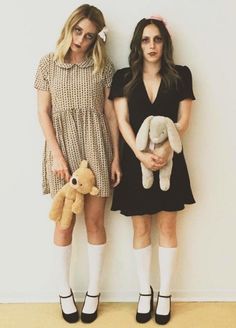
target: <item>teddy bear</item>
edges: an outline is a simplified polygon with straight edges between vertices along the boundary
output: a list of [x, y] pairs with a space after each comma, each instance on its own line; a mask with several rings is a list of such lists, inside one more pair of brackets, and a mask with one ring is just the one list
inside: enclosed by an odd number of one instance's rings
[[84, 207], [84, 195], [88, 194], [92, 195], [96, 195], [99, 193], [99, 189], [95, 185], [95, 177], [92, 171], [88, 166], [88, 162], [85, 160], [83, 160], [80, 165], [78, 169], [72, 175], [69, 182], [64, 185], [57, 193], [53, 199], [52, 206], [49, 215], [50, 219], [59, 222], [62, 229], [66, 229], [70, 226], [73, 217], [73, 213], [77, 214], [81, 213]]
[[[159, 156], [163, 156], [163, 149], [162, 145], [168, 138], [172, 150], [168, 158], [166, 165], [160, 169], [159, 175], [160, 185], [161, 190], [166, 191], [170, 188], [170, 178], [172, 170], [173, 162], [172, 160], [174, 152], [179, 153], [182, 151], [182, 145], [180, 137], [177, 129], [175, 125], [171, 119], [167, 117], [161, 116], [148, 116], [143, 122], [136, 136], [136, 144], [137, 148], [141, 151], [152, 152]], [[147, 168], [141, 162], [142, 180], [142, 184], [145, 189], [149, 189], [153, 184], [154, 180], [153, 171]]]

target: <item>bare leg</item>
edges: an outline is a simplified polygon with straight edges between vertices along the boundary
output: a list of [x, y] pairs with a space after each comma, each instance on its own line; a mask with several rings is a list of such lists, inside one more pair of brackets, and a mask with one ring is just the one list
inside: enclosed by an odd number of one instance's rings
[[104, 217], [106, 198], [104, 197], [97, 197], [89, 195], [88, 194], [85, 198], [85, 209], [84, 207], [85, 215], [85, 220], [87, 232], [88, 242], [95, 245], [104, 244], [106, 243], [106, 235], [104, 225]]
[[72, 222], [69, 228], [65, 229], [62, 229], [59, 222], [57, 222], [55, 226], [54, 237], [54, 244], [58, 246], [66, 246], [71, 244], [72, 240], [72, 235], [75, 223], [75, 215], [72, 220]]
[[151, 244], [151, 216], [149, 215], [145, 215], [141, 216], [133, 216], [132, 218], [134, 234], [133, 241], [133, 245], [134, 249], [137, 249], [146, 247]]
[[178, 212], [169, 212], [163, 211], [158, 213], [157, 217], [157, 221], [159, 230], [159, 237], [160, 235], [159, 245], [162, 247], [177, 247], [176, 223], [177, 213]]

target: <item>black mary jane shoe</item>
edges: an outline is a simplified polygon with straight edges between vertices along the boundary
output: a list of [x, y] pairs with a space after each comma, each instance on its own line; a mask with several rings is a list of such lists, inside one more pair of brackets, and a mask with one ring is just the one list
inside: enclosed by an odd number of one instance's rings
[[[79, 315], [74, 298], [74, 296], [72, 291], [71, 289], [71, 294], [67, 296], [60, 296], [59, 294], [60, 302], [60, 303], [62, 315], [65, 321], [67, 321], [69, 323], [76, 323], [79, 319]], [[61, 304], [61, 299], [69, 298], [72, 297], [74, 305], [75, 305], [76, 309], [76, 311], [72, 313], [67, 314], [63, 312], [62, 303]]]
[[153, 309], [153, 289], [150, 285], [151, 293], [149, 294], [141, 294], [140, 292], [139, 297], [138, 304], [139, 302], [141, 297], [151, 296], [150, 303], [150, 308], [149, 312], [145, 313], [141, 313], [137, 311], [136, 314], [136, 321], [140, 323], [144, 323], [148, 322], [151, 318], [151, 316]]
[[158, 293], [158, 299], [157, 297], [156, 311], [157, 309], [159, 299], [159, 297], [164, 298], [168, 298], [170, 302], [170, 310], [168, 314], [167, 315], [163, 315], [157, 314], [155, 311], [155, 319], [156, 323], [161, 324], [159, 325], [164, 325], [168, 323], [170, 321], [171, 317], [171, 294], [170, 296], [166, 296], [160, 295], [159, 291]]
[[[100, 296], [100, 292], [99, 294], [95, 296], [87, 294], [89, 293], [87, 291], [86, 293], [82, 309], [81, 314], [81, 321], [84, 323], [91, 323], [96, 320], [97, 316], [98, 309]], [[95, 312], [91, 313], [87, 313], [83, 312], [84, 304], [85, 306], [86, 297], [98, 298], [97, 308], [96, 308]]]

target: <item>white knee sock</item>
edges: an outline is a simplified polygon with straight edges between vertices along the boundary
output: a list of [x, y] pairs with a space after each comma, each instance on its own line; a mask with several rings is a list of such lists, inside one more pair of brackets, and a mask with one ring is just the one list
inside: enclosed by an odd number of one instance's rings
[[[99, 294], [100, 290], [100, 281], [103, 264], [104, 254], [106, 244], [99, 245], [89, 244], [88, 242], [88, 251], [89, 273], [89, 279], [88, 294], [92, 296], [95, 296]], [[98, 298], [96, 298], [86, 297], [86, 301], [83, 308], [83, 312], [86, 313], [93, 313], [96, 311], [98, 302]]]
[[[152, 249], [151, 245], [147, 246], [147, 247], [139, 249], [134, 249], [134, 252], [138, 277], [139, 283], [140, 293], [145, 294], [150, 294], [151, 290], [150, 289], [150, 271], [151, 261]], [[149, 312], [150, 308], [150, 301], [151, 297], [144, 296], [144, 297], [141, 296], [139, 301], [138, 308], [138, 312], [141, 313], [145, 313]]]
[[[58, 287], [58, 291], [60, 296], [69, 296], [71, 293], [69, 281], [70, 266], [71, 258], [71, 249], [72, 249], [71, 245], [65, 246], [59, 246], [55, 245], [55, 264], [57, 280]], [[76, 312], [76, 308], [73, 301], [72, 297], [63, 299], [62, 297], [61, 302], [64, 313], [68, 314], [71, 313]]]
[[[160, 280], [160, 295], [167, 296], [171, 295], [171, 283], [176, 263], [177, 248], [159, 247], [159, 258]], [[166, 315], [169, 313], [170, 309], [170, 300], [167, 298], [163, 298], [159, 297], [159, 300], [156, 312], [157, 314]]]

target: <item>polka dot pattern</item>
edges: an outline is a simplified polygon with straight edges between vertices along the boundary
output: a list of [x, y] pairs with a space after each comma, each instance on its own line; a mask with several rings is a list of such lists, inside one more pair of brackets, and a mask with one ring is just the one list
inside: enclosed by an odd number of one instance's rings
[[[52, 121], [58, 143], [67, 162], [71, 173], [77, 169], [83, 159], [87, 160], [96, 177], [96, 184], [100, 191], [99, 196], [104, 197], [108, 197], [111, 191], [110, 176], [110, 170], [112, 158], [112, 147], [110, 134], [104, 113], [104, 87], [110, 87], [114, 70], [113, 64], [108, 59], [103, 72], [97, 73], [93, 73], [93, 61], [91, 57], [78, 64], [60, 63], [53, 60], [53, 54], [51, 53], [41, 58], [38, 68], [34, 85], [36, 89], [49, 91], [51, 95], [52, 107]], [[60, 179], [52, 173], [52, 169], [53, 159], [52, 154], [46, 142], [45, 143], [42, 172], [43, 174], [43, 193], [54, 196], [57, 192], [66, 182]]]

